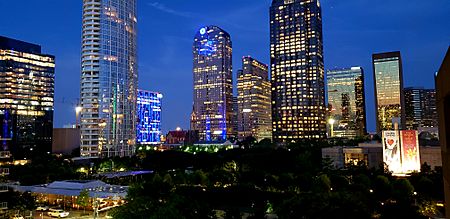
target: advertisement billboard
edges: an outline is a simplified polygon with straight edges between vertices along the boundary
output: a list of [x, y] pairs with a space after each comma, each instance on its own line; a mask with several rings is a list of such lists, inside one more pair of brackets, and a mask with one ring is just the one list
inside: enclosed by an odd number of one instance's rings
[[400, 152], [401, 154], [400, 141], [397, 131], [383, 131], [382, 135], [383, 143], [383, 160], [384, 162], [387, 166], [389, 170], [390, 171], [394, 174], [402, 174], [403, 170], [402, 171], [401, 157]]
[[402, 157], [402, 165], [403, 173], [406, 173], [419, 172], [421, 167], [419, 149], [418, 132], [413, 130], [404, 130], [400, 132]]

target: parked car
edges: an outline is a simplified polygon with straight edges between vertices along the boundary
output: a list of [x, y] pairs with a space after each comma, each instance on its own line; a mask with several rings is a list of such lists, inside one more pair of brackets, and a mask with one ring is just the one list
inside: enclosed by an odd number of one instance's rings
[[50, 208], [47, 214], [51, 217], [55, 217], [62, 218], [69, 216], [69, 212], [67, 212], [61, 209]]
[[49, 210], [49, 207], [47, 206], [38, 206], [36, 209], [36, 211], [45, 211]]
[[24, 219], [24, 217], [18, 214], [16, 214], [10, 219]]

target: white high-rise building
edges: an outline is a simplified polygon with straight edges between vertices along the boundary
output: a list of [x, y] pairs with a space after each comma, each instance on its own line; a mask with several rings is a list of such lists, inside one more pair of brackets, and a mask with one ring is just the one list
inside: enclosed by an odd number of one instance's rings
[[134, 154], [136, 122], [136, 98], [138, 81], [137, 62], [137, 20], [136, 16], [137, 10], [137, 0], [83, 0], [82, 56], [81, 65], [82, 69], [80, 97], [81, 111], [81, 157], [98, 157], [129, 156]]

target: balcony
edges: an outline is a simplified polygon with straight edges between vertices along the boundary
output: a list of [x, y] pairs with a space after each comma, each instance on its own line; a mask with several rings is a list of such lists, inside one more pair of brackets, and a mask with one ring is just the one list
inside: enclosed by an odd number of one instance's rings
[[0, 159], [6, 159], [11, 158], [11, 153], [8, 151], [0, 151]]
[[9, 175], [9, 168], [0, 168], [0, 176], [5, 176]]

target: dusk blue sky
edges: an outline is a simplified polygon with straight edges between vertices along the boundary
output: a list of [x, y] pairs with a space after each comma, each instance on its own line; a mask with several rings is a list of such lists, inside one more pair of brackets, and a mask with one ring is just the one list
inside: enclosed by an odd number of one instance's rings
[[[195, 32], [201, 27], [207, 25], [217, 25], [230, 33], [233, 43], [233, 67], [234, 75], [241, 66], [241, 56], [250, 55], [269, 64], [269, 12], [270, 0], [138, 0], [138, 34], [139, 80], [140, 88], [164, 93], [163, 112], [163, 131], [165, 132], [178, 126], [189, 129], [189, 117], [192, 107], [192, 43]], [[365, 70], [367, 119], [369, 131], [375, 130], [374, 97], [371, 58], [372, 53], [400, 50], [403, 60], [405, 86], [420, 86], [428, 88], [434, 87], [434, 73], [438, 70], [450, 42], [450, 5], [448, 0], [322, 0], [325, 69], [337, 67], [362, 66]], [[43, 52], [56, 55], [55, 127], [61, 127], [66, 124], [74, 123], [75, 117], [74, 107], [79, 95], [82, 0], [0, 0], [0, 35], [42, 45]]]

